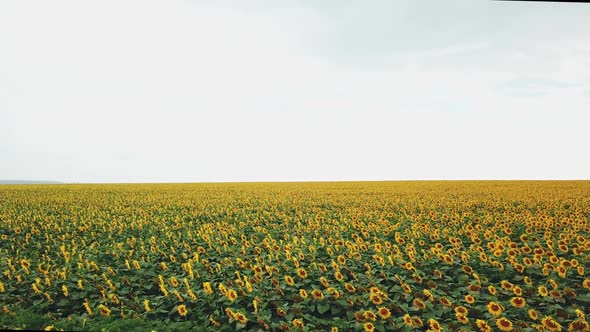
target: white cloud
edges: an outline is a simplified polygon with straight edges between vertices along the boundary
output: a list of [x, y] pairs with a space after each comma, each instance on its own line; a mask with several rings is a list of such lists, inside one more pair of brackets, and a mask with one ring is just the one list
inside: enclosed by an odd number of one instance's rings
[[[588, 81], [588, 50], [571, 46], [578, 40], [541, 46], [531, 52], [525, 44], [515, 48], [503, 46], [490, 35], [483, 41], [459, 41], [442, 46], [379, 52], [350, 61], [343, 49], [338, 57], [309, 47], [327, 41], [343, 27], [339, 17], [293, 2], [283, 6], [267, 7], [265, 2], [239, 7], [234, 3], [146, 1], [85, 3], [76, 1], [36, 2], [6, 2], [0, 4], [0, 87], [0, 151], [7, 162], [0, 163], [0, 177], [78, 181], [205, 181], [488, 178], [588, 178], [590, 158], [582, 153], [590, 138], [584, 127], [588, 98], [582, 95]], [[545, 95], [533, 98], [518, 98], [501, 88], [511, 81], [533, 74], [540, 79], [579, 84], [576, 88], [548, 88]], [[409, 13], [407, 5], [398, 18]]]

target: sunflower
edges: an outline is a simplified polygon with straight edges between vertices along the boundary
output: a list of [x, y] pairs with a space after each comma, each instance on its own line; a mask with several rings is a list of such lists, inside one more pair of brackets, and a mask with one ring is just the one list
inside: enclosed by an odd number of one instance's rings
[[552, 331], [560, 331], [562, 330], [562, 326], [550, 316], [545, 316], [541, 321], [542, 324], [547, 330]]
[[568, 327], [568, 331], [590, 331], [590, 326], [585, 320], [581, 319], [576, 319], [570, 323]]
[[522, 289], [518, 286], [514, 286], [513, 289], [513, 293], [517, 296], [522, 296]]
[[501, 318], [496, 319], [496, 324], [498, 328], [502, 331], [511, 331], [513, 327], [513, 326], [512, 322], [506, 318], [503, 317]]
[[26, 270], [29, 269], [30, 265], [30, 262], [28, 260], [22, 259], [20, 262], [21, 267]]
[[502, 280], [501, 283], [501, 287], [506, 290], [512, 290], [514, 286], [513, 284], [506, 280]]
[[560, 291], [555, 289], [549, 292], [550, 296], [556, 299], [562, 298], [562, 295]]
[[206, 294], [213, 294], [213, 289], [210, 282], [204, 282], [203, 285], [204, 290]]
[[344, 277], [340, 271], [336, 271], [334, 274], [334, 278], [338, 281], [340, 282], [343, 281]]
[[479, 285], [475, 284], [472, 284], [468, 286], [469, 291], [474, 292], [479, 292], [481, 288]]
[[302, 320], [300, 319], [293, 319], [292, 323], [294, 327], [296, 327], [302, 329], [304, 328], [304, 324]]
[[377, 317], [374, 312], [373, 312], [370, 310], [366, 310], [363, 314], [363, 316], [365, 319], [375, 321]]
[[182, 304], [178, 306], [177, 310], [179, 315], [183, 317], [186, 317], [187, 313], [188, 315], [188, 310], [186, 309], [186, 305]]
[[332, 287], [328, 287], [326, 290], [327, 293], [331, 295], [335, 298], [339, 298], [341, 296], [340, 292], [336, 289]]
[[436, 268], [433, 272], [435, 276], [435, 277], [439, 279], [443, 277], [443, 275], [441, 271], [437, 269]]
[[403, 321], [405, 325], [410, 327], [414, 324], [413, 323], [411, 316], [409, 314], [405, 314], [403, 317]]
[[420, 327], [424, 326], [424, 323], [420, 317], [416, 316], [412, 316], [412, 326], [415, 326]]
[[502, 312], [502, 308], [500, 305], [493, 301], [492, 301], [488, 303], [487, 308], [489, 313], [496, 317], [500, 316]]
[[478, 328], [480, 332], [491, 332], [493, 331], [491, 327], [488, 323], [483, 320], [479, 319], [476, 320], [476, 325]]
[[294, 281], [292, 277], [287, 275], [287, 276], [284, 277], [284, 279], [287, 284], [287, 285], [292, 286], [294, 285]]
[[463, 324], [468, 324], [469, 320], [466, 315], [456, 314], [456, 317], [459, 322]]
[[320, 282], [322, 285], [322, 286], [326, 287], [326, 288], [330, 286], [330, 285], [327, 279], [323, 276], [320, 277]]
[[370, 322], [367, 322], [363, 324], [364, 331], [367, 332], [373, 332], [375, 330], [375, 326]]
[[349, 283], [345, 283], [345, 289], [350, 293], [354, 293], [356, 290], [355, 286], [353, 286], [353, 285]]
[[242, 324], [247, 324], [248, 320], [248, 318], [242, 313], [239, 312], [235, 314], [236, 318], [237, 322], [238, 321]]
[[582, 282], [582, 286], [586, 289], [590, 290], [590, 279], [587, 278]]
[[526, 305], [526, 301], [524, 298], [520, 297], [514, 297], [510, 299], [510, 301], [511, 305], [517, 308], [522, 308]]
[[432, 331], [441, 331], [442, 329], [442, 328], [439, 322], [432, 318], [431, 317], [428, 321], [429, 326]]
[[384, 307], [379, 307], [377, 312], [379, 316], [383, 319], [387, 319], [391, 317], [391, 312], [388, 308]]
[[364, 320], [363, 312], [359, 311], [358, 311], [354, 313], [354, 316], [357, 321], [361, 321]]
[[297, 275], [302, 279], [306, 278], [308, 274], [307, 273], [305, 269], [301, 268], [297, 268]]
[[473, 269], [469, 266], [468, 265], [464, 265], [463, 264], [462, 269], [466, 274], [471, 274], [473, 273]]
[[446, 307], [450, 307], [452, 306], [452, 302], [450, 301], [445, 297], [441, 297], [439, 300], [439, 301], [442, 305]]
[[114, 294], [109, 294], [109, 299], [115, 304], [119, 304], [120, 302], [119, 298]]
[[496, 295], [497, 291], [496, 289], [493, 285], [489, 285], [491, 286], [488, 286], [488, 292], [492, 295]]
[[525, 283], [525, 284], [530, 286], [531, 284], [532, 286], [532, 281], [530, 277], [526, 276], [525, 276], [523, 280]]
[[471, 304], [475, 303], [475, 298], [470, 294], [469, 294], [464, 297], [465, 301], [469, 304]]
[[99, 308], [100, 313], [102, 316], [109, 317], [111, 314], [111, 310], [107, 307], [101, 304], [100, 303]]
[[315, 289], [313, 290], [312, 291], [312, 295], [315, 300], [320, 300], [324, 299], [324, 295], [322, 291], [319, 289]]
[[529, 309], [528, 312], [529, 317], [533, 320], [538, 320], [538, 314], [535, 309]]
[[543, 297], [549, 296], [548, 295], [548, 291], [546, 287], [542, 285], [541, 284], [538, 288], [538, 294]]
[[416, 297], [413, 301], [414, 306], [419, 309], [422, 310], [424, 310], [426, 308], [426, 304], [421, 300], [417, 298]]
[[458, 306], [454, 308], [455, 313], [461, 315], [468, 315], [468, 309], [466, 307], [462, 306]]
[[238, 295], [236, 291], [232, 289], [231, 289], [227, 291], [226, 295], [228, 299], [232, 302], [233, 302], [237, 299]]
[[373, 293], [371, 294], [370, 295], [370, 299], [373, 304], [378, 305], [382, 304], [383, 303], [383, 299], [378, 295]]
[[409, 285], [405, 283], [404, 282], [401, 286], [404, 292], [407, 293], [411, 293], [411, 289]]
[[88, 314], [88, 315], [92, 315], [92, 310], [89, 304], [87, 298], [84, 303], [83, 304], [83, 305], [85, 309]]

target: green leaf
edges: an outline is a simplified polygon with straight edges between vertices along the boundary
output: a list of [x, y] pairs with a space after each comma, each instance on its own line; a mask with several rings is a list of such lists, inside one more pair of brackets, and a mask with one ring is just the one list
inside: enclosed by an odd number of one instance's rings
[[590, 294], [582, 294], [584, 295], [579, 295], [575, 297], [575, 300], [586, 303], [590, 303]]
[[329, 310], [331, 306], [328, 304], [324, 304], [326, 303], [319, 302], [317, 305], [317, 311], [321, 314], [323, 314]]

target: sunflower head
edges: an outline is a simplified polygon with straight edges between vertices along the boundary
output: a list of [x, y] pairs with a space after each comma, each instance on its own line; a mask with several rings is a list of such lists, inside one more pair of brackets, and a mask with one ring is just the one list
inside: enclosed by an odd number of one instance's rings
[[188, 313], [188, 311], [186, 305], [182, 304], [178, 306], [177, 310], [180, 316], [185, 317]]
[[526, 301], [524, 298], [520, 297], [514, 297], [510, 299], [510, 301], [511, 305], [517, 308], [522, 308], [526, 305]]
[[287, 275], [287, 276], [284, 277], [284, 279], [287, 284], [287, 285], [292, 286], [294, 285], [294, 281], [292, 277]]
[[496, 317], [500, 316], [501, 312], [502, 313], [502, 306], [493, 301], [492, 301], [488, 303], [487, 308], [489, 313]]
[[535, 309], [530, 309], [529, 311], [528, 309], [528, 314], [532, 321], [533, 320], [535, 321], [538, 320], [538, 314]]
[[377, 312], [379, 316], [383, 319], [387, 319], [391, 317], [391, 312], [388, 308], [384, 307], [379, 307]]
[[411, 326], [413, 325], [413, 321], [410, 315], [409, 314], [405, 314], [403, 317], [404, 324], [407, 326]]
[[320, 300], [324, 298], [324, 296], [323, 292], [319, 289], [315, 289], [313, 290], [312, 291], [312, 295], [315, 300]]
[[583, 319], [576, 319], [570, 323], [568, 327], [568, 331], [589, 331], [590, 329], [590, 325]]
[[232, 289], [231, 289], [229, 290], [228, 290], [226, 294], [227, 294], [227, 298], [232, 302], [233, 302], [237, 299], [238, 295], [236, 291]]
[[562, 326], [550, 316], [545, 316], [541, 321], [541, 323], [547, 330], [552, 331], [560, 331], [562, 330]]
[[364, 331], [367, 332], [373, 332], [375, 330], [375, 326], [370, 322], [367, 322], [363, 324]]
[[476, 325], [478, 328], [480, 332], [491, 332], [493, 331], [491, 327], [486, 321], [479, 319], [476, 320]]
[[502, 317], [497, 319], [496, 322], [497, 327], [502, 331], [511, 331], [513, 327], [513, 325], [511, 321], [506, 318]]
[[370, 320], [375, 321], [377, 317], [374, 312], [370, 310], [366, 310], [363, 314], [363, 316], [366, 320]]

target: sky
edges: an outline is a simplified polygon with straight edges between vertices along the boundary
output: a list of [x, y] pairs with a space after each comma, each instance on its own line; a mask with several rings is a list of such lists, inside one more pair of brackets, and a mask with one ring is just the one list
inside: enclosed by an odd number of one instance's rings
[[54, 1], [0, 0], [0, 180], [48, 180], [68, 182], [187, 182], [484, 179], [590, 179], [590, 4], [469, 0], [424, 1], [356, 0], [220, 0]]

